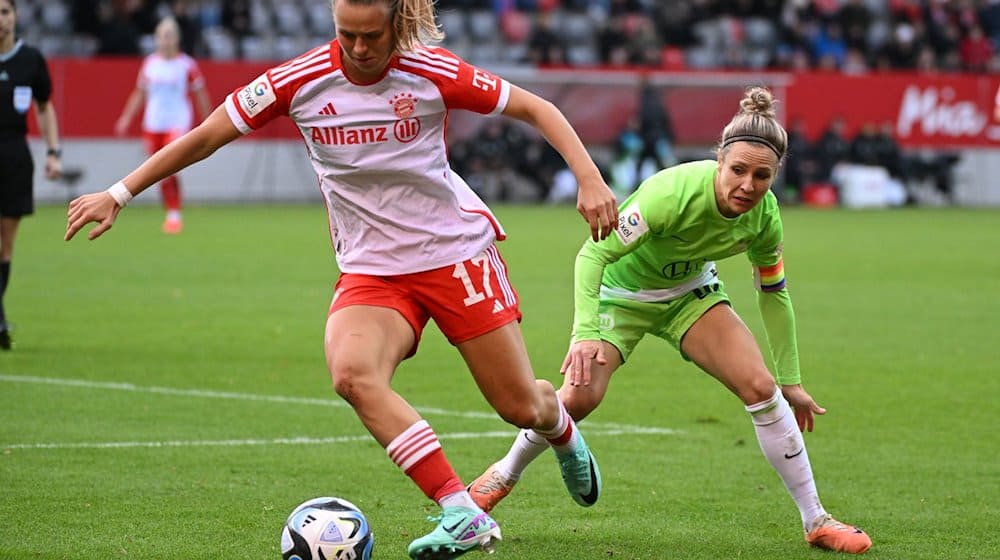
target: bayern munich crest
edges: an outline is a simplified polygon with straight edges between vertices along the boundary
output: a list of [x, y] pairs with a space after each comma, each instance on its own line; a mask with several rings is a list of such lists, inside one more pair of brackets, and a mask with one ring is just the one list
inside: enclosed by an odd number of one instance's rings
[[396, 94], [390, 102], [397, 117], [401, 119], [406, 119], [412, 116], [415, 111], [416, 100], [411, 93]]

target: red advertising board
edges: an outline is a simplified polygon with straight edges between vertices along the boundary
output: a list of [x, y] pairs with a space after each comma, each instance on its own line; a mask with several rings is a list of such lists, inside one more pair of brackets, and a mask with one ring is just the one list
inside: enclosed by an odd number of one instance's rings
[[941, 74], [874, 74], [863, 76], [849, 76], [814, 73], [794, 75], [789, 87], [785, 110], [788, 118], [803, 118], [809, 135], [818, 136], [835, 115], [844, 116], [850, 136], [864, 124], [892, 122], [899, 142], [906, 147], [1000, 147], [1000, 121], [995, 117], [996, 97], [1000, 76]]
[[[898, 141], [905, 147], [950, 148], [1000, 146], [1000, 121], [993, 115], [1000, 77], [970, 75], [876, 74], [853, 76], [824, 73], [793, 74], [653, 73], [644, 76], [659, 88], [661, 100], [672, 118], [678, 145], [700, 146], [714, 144], [722, 128], [736, 110], [745, 85], [781, 83], [776, 89], [782, 119], [803, 118], [808, 135], [817, 137], [836, 114], [845, 118], [850, 136], [866, 123], [894, 123]], [[638, 87], [643, 76], [637, 72], [564, 71], [522, 71], [511, 80], [553, 101], [565, 113], [586, 143], [611, 143], [638, 110]], [[140, 63], [139, 59], [58, 59], [49, 61], [54, 83], [54, 99], [64, 137], [112, 137], [113, 126], [134, 84]], [[220, 103], [227, 94], [250, 81], [275, 63], [200, 61], [213, 102]], [[453, 140], [471, 136], [482, 123], [481, 117], [456, 112], [450, 121]], [[251, 138], [300, 138], [289, 119], [282, 119], [253, 134]], [[137, 118], [132, 133], [138, 133]]]

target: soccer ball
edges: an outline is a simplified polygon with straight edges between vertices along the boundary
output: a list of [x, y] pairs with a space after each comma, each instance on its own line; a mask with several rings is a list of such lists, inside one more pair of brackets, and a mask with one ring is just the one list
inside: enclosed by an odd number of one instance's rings
[[334, 497], [321, 497], [309, 500], [296, 507], [288, 517], [283, 528], [281, 538], [282, 560], [371, 560], [374, 537], [367, 519], [357, 506], [346, 500]]

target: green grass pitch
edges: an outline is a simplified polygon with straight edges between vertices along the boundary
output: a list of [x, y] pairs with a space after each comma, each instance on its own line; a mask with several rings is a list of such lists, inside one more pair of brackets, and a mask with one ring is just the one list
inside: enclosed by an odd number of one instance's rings
[[[281, 524], [293, 506], [313, 496], [338, 495], [359, 504], [374, 526], [376, 559], [404, 558], [407, 544], [433, 527], [424, 519], [438, 510], [397, 470], [331, 388], [322, 353], [322, 331], [336, 271], [322, 206], [210, 206], [189, 208], [182, 236], [160, 234], [160, 209], [141, 205], [127, 209], [112, 230], [98, 241], [62, 242], [65, 208], [44, 207], [22, 223], [6, 305], [18, 346], [0, 357], [0, 559], [277, 559]], [[866, 528], [875, 542], [868, 559], [1000, 559], [1000, 210], [813, 211], [785, 209], [786, 269], [797, 315], [805, 387], [829, 412], [806, 439], [824, 506], [836, 516]], [[595, 508], [579, 508], [565, 494], [554, 458], [542, 456], [495, 514], [504, 532], [497, 559], [721, 559], [834, 558], [803, 543], [796, 508], [758, 449], [751, 425], [738, 400], [659, 341], [648, 338], [618, 374], [602, 407], [582, 425], [604, 473], [605, 493]], [[511, 238], [500, 245], [522, 300], [523, 328], [538, 376], [558, 382], [572, 315], [572, 264], [586, 227], [572, 207], [498, 207]], [[469, 481], [507, 450], [513, 430], [493, 415], [454, 349], [430, 326], [417, 356], [401, 365], [393, 385], [431, 421], [460, 476]], [[720, 264], [736, 308], [758, 336], [761, 332], [746, 259], [741, 255]]]

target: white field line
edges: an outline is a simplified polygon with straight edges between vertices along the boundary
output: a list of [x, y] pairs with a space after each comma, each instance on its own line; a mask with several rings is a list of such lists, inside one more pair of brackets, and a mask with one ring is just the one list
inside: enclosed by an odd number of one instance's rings
[[[302, 405], [324, 406], [338, 408], [350, 408], [347, 404], [340, 400], [189, 389], [136, 385], [131, 383], [103, 382], [75, 379], [55, 378], [31, 376], [16, 376], [0, 374], [0, 381], [68, 386], [88, 389], [124, 391], [199, 398], [214, 398]], [[91, 449], [220, 446], [294, 445], [366, 442], [373, 441], [370, 435], [319, 438], [301, 437], [287, 438], [186, 441], [114, 442], [43, 443], [0, 444], [0, 449]], [[675, 429], [614, 423], [587, 421], [587, 435], [613, 435], [636, 434], [667, 435], [680, 433]], [[450, 410], [431, 407], [416, 407], [422, 414], [494, 420], [501, 420], [495, 413]], [[464, 439], [501, 437], [510, 438], [514, 433], [513, 429], [502, 431], [467, 432], [438, 434], [439, 439]]]
[[[262, 439], [194, 440], [143, 441], [54, 443], [0, 444], [0, 449], [5, 451], [35, 449], [57, 450], [64, 449], [104, 449], [149, 448], [212, 447], [228, 447], [278, 445], [314, 445], [348, 443], [375, 443], [372, 437], [367, 435], [341, 436], [319, 438], [305, 437]], [[513, 438], [517, 433], [513, 429], [505, 431], [463, 432], [437, 434], [440, 440], [478, 439], [487, 438]], [[652, 433], [659, 434], [676, 432], [659, 430], [655, 431], [637, 432], [618, 430], [588, 430], [587, 435], [620, 435], [640, 433]]]

